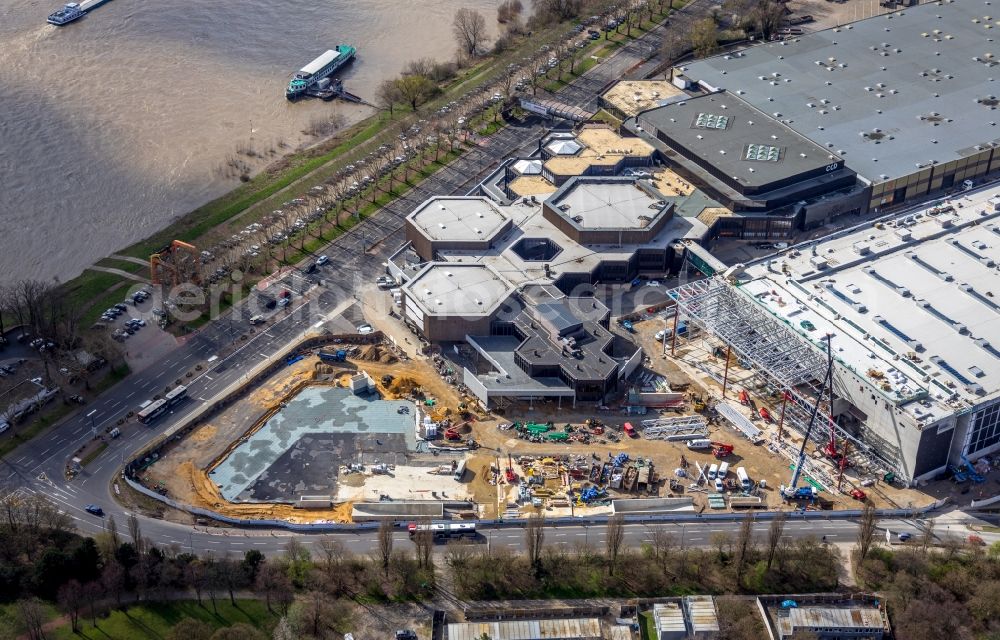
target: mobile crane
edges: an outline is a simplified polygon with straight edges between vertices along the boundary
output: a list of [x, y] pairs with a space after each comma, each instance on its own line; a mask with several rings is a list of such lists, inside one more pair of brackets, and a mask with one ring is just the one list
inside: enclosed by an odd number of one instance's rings
[[832, 388], [832, 378], [833, 364], [831, 344], [832, 334], [825, 335], [827, 358], [827, 369], [816, 398], [800, 451], [788, 486], [781, 485], [780, 492], [785, 499], [802, 499], [815, 500], [818, 492], [815, 487], [808, 485], [801, 487], [797, 487], [798, 481], [801, 474], [806, 454], [806, 446], [818, 413], [820, 404], [827, 384]]

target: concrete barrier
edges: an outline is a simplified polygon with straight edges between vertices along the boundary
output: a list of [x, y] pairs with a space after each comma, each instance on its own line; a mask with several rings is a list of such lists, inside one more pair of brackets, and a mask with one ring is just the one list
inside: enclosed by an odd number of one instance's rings
[[444, 503], [439, 501], [414, 501], [410, 502], [389, 502], [355, 503], [352, 509], [352, 521], [357, 522], [376, 522], [382, 520], [410, 520], [421, 518], [442, 519], [444, 515]]
[[679, 498], [620, 499], [612, 500], [612, 510], [613, 514], [627, 515], [667, 513], [693, 509], [693, 498], [681, 497]]

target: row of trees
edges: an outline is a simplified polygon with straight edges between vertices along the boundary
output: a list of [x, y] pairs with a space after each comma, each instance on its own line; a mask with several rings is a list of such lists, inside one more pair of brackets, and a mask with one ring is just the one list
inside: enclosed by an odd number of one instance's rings
[[[792, 542], [783, 535], [785, 519], [780, 516], [773, 521], [768, 535], [762, 542], [753, 536], [753, 515], [748, 515], [735, 535], [721, 533], [712, 535], [712, 549], [691, 548], [664, 526], [650, 526], [647, 535], [649, 542], [638, 549], [625, 544], [624, 523], [620, 516], [612, 517], [605, 528], [602, 548], [595, 548], [586, 540], [572, 548], [545, 543], [546, 531], [542, 517], [530, 519], [525, 529], [524, 554], [517, 554], [507, 548], [488, 545], [450, 545], [446, 557], [451, 582], [459, 596], [470, 599], [623, 596], [657, 596], [697, 592], [730, 593], [754, 593], [826, 591], [837, 587], [840, 561], [837, 550], [810, 537]], [[503, 572], [496, 571], [497, 566], [505, 567]]]

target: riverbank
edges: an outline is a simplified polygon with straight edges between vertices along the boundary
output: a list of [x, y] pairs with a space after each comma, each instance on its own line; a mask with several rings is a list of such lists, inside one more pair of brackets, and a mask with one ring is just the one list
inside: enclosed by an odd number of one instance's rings
[[[253, 222], [270, 211], [314, 184], [320, 184], [385, 141], [394, 139], [397, 133], [427, 114], [461, 97], [478, 84], [501, 73], [513, 60], [519, 60], [558, 39], [567, 27], [565, 23], [521, 39], [513, 49], [480, 61], [443, 87], [440, 94], [416, 112], [397, 108], [395, 116], [380, 112], [308, 148], [278, 160], [231, 192], [198, 208], [149, 238], [117, 252], [132, 261], [108, 257], [98, 262], [96, 266], [116, 269], [142, 277], [147, 275], [141, 262], [176, 238], [200, 247], [209, 246], [211, 238], [227, 238], [233, 230]], [[307, 239], [297, 251], [292, 246], [281, 262], [292, 265], [314, 249], [321, 247], [349, 229], [361, 219], [397, 197], [442, 166], [445, 162], [436, 162], [436, 168], [420, 163], [415, 172], [420, 179], [402, 181], [398, 188], [390, 188], [370, 200], [357, 215], [329, 224], [320, 223], [318, 233], [306, 234]], [[111, 273], [88, 271], [62, 286], [70, 300], [85, 307], [84, 318], [92, 321], [105, 308], [122, 297], [123, 288], [135, 284], [131, 279]], [[637, 37], [662, 20], [663, 15], [655, 14], [652, 21], [644, 14], [642, 24], [633, 26], [631, 37], [614, 32], [575, 52], [577, 60], [574, 71], [551, 81], [548, 77], [539, 86], [552, 91], [583, 73], [626, 42]], [[449, 160], [461, 153], [462, 147], [456, 150], [449, 149]], [[492, 126], [486, 129], [490, 134], [499, 127]], [[370, 188], [379, 191], [379, 184]]]

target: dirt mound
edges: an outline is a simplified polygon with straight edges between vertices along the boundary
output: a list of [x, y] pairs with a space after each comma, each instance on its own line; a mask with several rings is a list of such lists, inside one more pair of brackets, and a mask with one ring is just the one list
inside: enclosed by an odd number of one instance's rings
[[392, 393], [401, 396], [409, 394], [420, 386], [414, 378], [406, 377], [401, 377], [393, 380], [389, 388]]
[[358, 360], [370, 362], [378, 362], [384, 364], [393, 364], [399, 360], [390, 351], [380, 345], [369, 345], [361, 350], [357, 358]]

